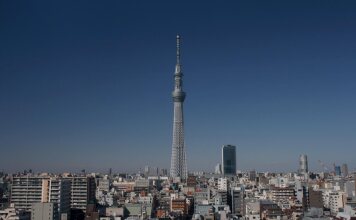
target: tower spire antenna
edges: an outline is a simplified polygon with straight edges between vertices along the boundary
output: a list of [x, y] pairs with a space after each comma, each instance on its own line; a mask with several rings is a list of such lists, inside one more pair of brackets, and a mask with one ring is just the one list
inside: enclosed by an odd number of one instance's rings
[[180, 65], [180, 36], [181, 35], [177, 34], [176, 39], [176, 51], [177, 49], [176, 54], [177, 52], [176, 56], [177, 54], [177, 65]]

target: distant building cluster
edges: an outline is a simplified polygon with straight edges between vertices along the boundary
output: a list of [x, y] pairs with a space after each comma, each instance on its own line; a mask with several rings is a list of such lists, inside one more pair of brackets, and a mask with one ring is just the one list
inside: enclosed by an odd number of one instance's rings
[[275, 173], [269, 172], [261, 173], [254, 170], [244, 172], [236, 171], [236, 151], [235, 146], [225, 144], [222, 148], [222, 167], [219, 163], [213, 172], [209, 173], [200, 172], [189, 173], [185, 181], [170, 177], [167, 169], [145, 167], [143, 172], [135, 174], [103, 174], [98, 173], [84, 174], [50, 174], [46, 173], [36, 174], [29, 172], [14, 174], [0, 173], [0, 220], [82, 220], [101, 220], [126, 219], [130, 220], [149, 219], [171, 219], [220, 220], [235, 219], [252, 220], [293, 219], [291, 220], [312, 219], [326, 220], [331, 219], [341, 219], [350, 220], [356, 218], [356, 173], [349, 173], [346, 163], [341, 166], [334, 165], [334, 169], [328, 172], [314, 173], [309, 171], [306, 155], [300, 155], [298, 172], [292, 173]]

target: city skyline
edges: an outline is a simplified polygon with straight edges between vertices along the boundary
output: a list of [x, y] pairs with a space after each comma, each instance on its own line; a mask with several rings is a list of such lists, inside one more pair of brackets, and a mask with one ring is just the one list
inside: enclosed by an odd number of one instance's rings
[[356, 164], [351, 156], [355, 153], [356, 107], [355, 99], [356, 87], [355, 69], [356, 3], [349, 1], [338, 2], [304, 1], [289, 3], [282, 1], [232, 2], [221, 3], [207, 2], [183, 2], [174, 6], [164, 1], [139, 3], [130, 1], [97, 3], [84, 1], [52, 3], [40, 1], [34, 3], [1, 2], [0, 13], [0, 103], [0, 147], [3, 157], [0, 161], [0, 170], [15, 171], [26, 169], [56, 171], [100, 170], [135, 171], [146, 166], [170, 168], [172, 121], [171, 94], [175, 60], [175, 35], [182, 34], [184, 45], [183, 67], [186, 73], [184, 88], [189, 95], [185, 110], [185, 133], [189, 171], [202, 170], [213, 172], [215, 166], [220, 160], [222, 145], [229, 144], [237, 146], [237, 170], [294, 171], [298, 169], [299, 155], [307, 154], [309, 171], [322, 170], [317, 160], [327, 163], [348, 164], [350, 171], [355, 170]]

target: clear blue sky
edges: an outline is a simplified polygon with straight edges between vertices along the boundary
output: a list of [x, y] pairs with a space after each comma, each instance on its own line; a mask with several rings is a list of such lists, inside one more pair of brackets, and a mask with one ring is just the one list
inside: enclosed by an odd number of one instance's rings
[[182, 35], [182, 59], [184, 75], [184, 88], [187, 93], [184, 109], [187, 153], [189, 170], [213, 170], [220, 157], [222, 143], [238, 145], [238, 169], [253, 170], [288, 171], [297, 169], [299, 153], [308, 154], [311, 170], [320, 170], [318, 159], [328, 163], [348, 163], [350, 169], [355, 169], [356, 137], [356, 1], [214, 1], [82, 1], [0, 1], [0, 147], [1, 151], [0, 170], [13, 171], [26, 169], [56, 171], [100, 170], [133, 171], [147, 165], [169, 168], [172, 134], [173, 104], [171, 98], [175, 60], [175, 37], [178, 32]]

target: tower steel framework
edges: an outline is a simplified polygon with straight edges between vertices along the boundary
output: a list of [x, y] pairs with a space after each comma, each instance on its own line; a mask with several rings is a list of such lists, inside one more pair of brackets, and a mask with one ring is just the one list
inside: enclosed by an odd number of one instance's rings
[[173, 134], [172, 148], [171, 163], [170, 176], [174, 178], [179, 177], [183, 180], [187, 178], [187, 169], [185, 148], [184, 135], [184, 127], [183, 108], [183, 104], [186, 95], [182, 87], [183, 82], [182, 80], [183, 74], [181, 70], [180, 57], [180, 37], [181, 36], [177, 35], [177, 43], [176, 48], [177, 46], [176, 59], [177, 57], [174, 76], [175, 85], [174, 83], [174, 91], [172, 92], [172, 96], [174, 104]]

